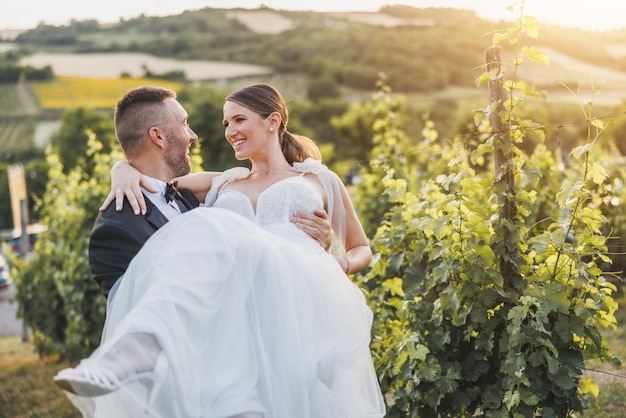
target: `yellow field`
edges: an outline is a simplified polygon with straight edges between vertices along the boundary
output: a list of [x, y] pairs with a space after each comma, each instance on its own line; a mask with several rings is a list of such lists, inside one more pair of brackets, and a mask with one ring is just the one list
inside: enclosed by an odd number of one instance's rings
[[65, 109], [83, 106], [91, 108], [106, 108], [113, 109], [118, 99], [129, 89], [143, 85], [157, 85], [167, 87], [177, 91], [182, 90], [182, 84], [168, 80], [137, 78], [127, 78], [105, 79], [69, 77], [58, 77], [55, 81], [44, 83], [33, 83], [32, 87], [39, 101], [40, 108], [53, 109]]

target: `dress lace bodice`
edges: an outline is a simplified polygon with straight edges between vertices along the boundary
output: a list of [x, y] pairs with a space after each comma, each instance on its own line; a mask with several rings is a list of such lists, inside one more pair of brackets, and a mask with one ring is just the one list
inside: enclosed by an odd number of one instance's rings
[[[294, 176], [283, 179], [275, 183], [260, 193], [257, 199], [256, 211], [248, 197], [242, 193], [224, 186], [233, 181], [247, 177], [250, 173], [249, 168], [237, 167], [227, 170], [221, 175], [213, 179], [211, 187], [202, 206], [229, 209], [249, 219], [266, 229], [295, 241], [308, 244], [317, 242], [289, 221], [294, 212], [311, 213], [317, 209], [326, 209], [333, 231], [333, 243], [331, 253], [341, 258], [345, 253], [345, 219], [346, 209], [343, 205], [341, 180], [320, 161], [309, 158], [302, 163], [293, 163]], [[303, 177], [309, 173], [315, 175], [324, 192], [316, 188], [308, 177]]]
[[213, 206], [228, 209], [238, 213], [264, 227], [278, 223], [290, 222], [290, 217], [297, 212], [311, 213], [315, 210], [323, 208], [323, 200], [311, 182], [302, 176], [297, 175], [278, 181], [259, 194], [257, 201], [256, 214], [249, 198], [245, 194], [233, 189], [221, 190]]

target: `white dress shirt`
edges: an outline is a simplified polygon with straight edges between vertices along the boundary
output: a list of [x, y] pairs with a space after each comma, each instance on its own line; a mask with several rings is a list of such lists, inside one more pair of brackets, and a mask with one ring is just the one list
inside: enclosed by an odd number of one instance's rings
[[142, 186], [141, 190], [160, 211], [170, 220], [181, 214], [180, 208], [175, 201], [166, 202], [165, 197], [165, 193], [167, 185], [166, 183], [160, 180], [146, 176], [143, 176], [148, 179], [152, 187], [158, 191], [154, 193], [147, 192]]

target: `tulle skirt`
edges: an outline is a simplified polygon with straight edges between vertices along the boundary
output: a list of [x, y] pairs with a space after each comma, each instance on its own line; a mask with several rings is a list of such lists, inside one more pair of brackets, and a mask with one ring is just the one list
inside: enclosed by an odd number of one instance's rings
[[[341, 270], [337, 262], [306, 235], [290, 224], [275, 225], [269, 231], [230, 211], [216, 208], [197, 208], [171, 221], [151, 238], [133, 260], [109, 305], [101, 347], [83, 363], [96, 362], [129, 340], [128, 335], [152, 335], [160, 351], [154, 372], [126, 381], [120, 390], [95, 398], [70, 397], [86, 416], [107, 417], [230, 417], [250, 412], [266, 418], [369, 418], [385, 416], [385, 408], [369, 349], [372, 315], [361, 292]], [[121, 368], [144, 362], [138, 349], [116, 354]]]

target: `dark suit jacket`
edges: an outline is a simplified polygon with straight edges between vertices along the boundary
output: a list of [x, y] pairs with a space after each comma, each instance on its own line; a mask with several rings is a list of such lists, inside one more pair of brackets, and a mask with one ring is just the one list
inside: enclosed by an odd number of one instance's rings
[[[108, 297], [109, 291], [117, 280], [126, 270], [132, 259], [139, 251], [151, 235], [169, 220], [165, 217], [148, 198], [144, 196], [146, 203], [147, 210], [145, 215], [135, 215], [126, 199], [121, 213], [116, 211], [115, 204], [111, 204], [105, 211], [98, 214], [89, 240], [89, 264], [94, 279], [99, 285], [104, 296]], [[189, 190], [181, 190], [181, 193], [193, 207], [199, 206], [199, 202]]]

